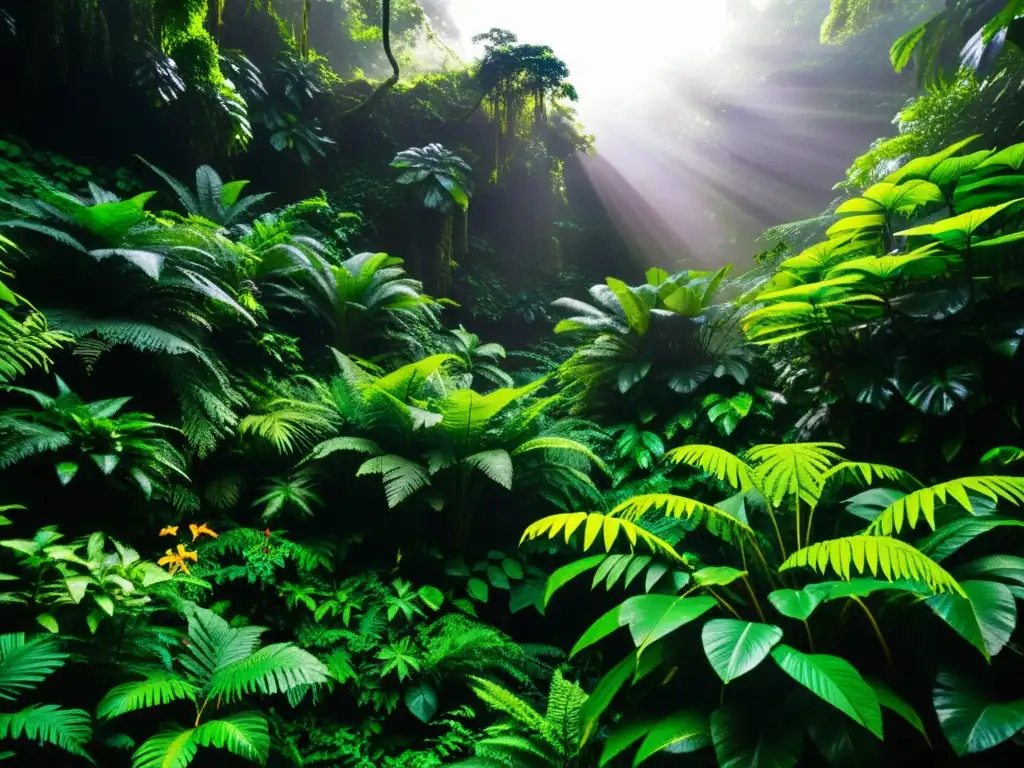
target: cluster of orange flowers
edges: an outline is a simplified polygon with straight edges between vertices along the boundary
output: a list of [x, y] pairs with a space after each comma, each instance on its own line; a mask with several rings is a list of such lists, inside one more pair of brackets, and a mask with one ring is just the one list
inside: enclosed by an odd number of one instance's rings
[[[171, 576], [180, 570], [187, 574], [191, 574], [186, 561], [190, 560], [194, 563], [198, 563], [198, 553], [187, 549], [186, 545], [179, 543], [174, 551], [170, 549], [166, 550], [166, 555], [158, 560], [158, 565], [167, 567]], [[204, 523], [197, 525], [193, 523], [188, 525], [194, 543], [202, 535], [207, 535], [215, 539], [219, 535]], [[160, 531], [158, 536], [178, 536], [179, 525], [163, 527]]]

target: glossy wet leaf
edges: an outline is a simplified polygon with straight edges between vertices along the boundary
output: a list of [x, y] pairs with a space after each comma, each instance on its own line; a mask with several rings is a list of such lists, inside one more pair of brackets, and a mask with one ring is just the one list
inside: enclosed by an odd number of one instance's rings
[[941, 729], [956, 754], [961, 757], [990, 749], [1006, 741], [1024, 728], [1024, 699], [1004, 701], [991, 700], [967, 677], [945, 669], [938, 675], [933, 695], [933, 702]]
[[966, 598], [950, 594], [938, 595], [927, 600], [928, 605], [934, 613], [988, 658], [998, 653], [1006, 645], [1016, 625], [1017, 617], [1016, 605], [1013, 594], [1005, 584], [989, 581], [970, 580], [961, 582]]
[[774, 646], [782, 639], [783, 631], [777, 626], [731, 619], [715, 619], [705, 623], [702, 629], [702, 639], [704, 650], [710, 664], [723, 683], [728, 683], [755, 668], [768, 656]]

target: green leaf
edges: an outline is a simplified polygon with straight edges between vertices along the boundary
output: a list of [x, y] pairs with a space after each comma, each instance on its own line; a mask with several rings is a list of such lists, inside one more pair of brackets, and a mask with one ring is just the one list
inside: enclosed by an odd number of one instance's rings
[[602, 768], [624, 751], [650, 732], [655, 723], [649, 720], [635, 721], [618, 724], [609, 734], [605, 740], [601, 755], [599, 759], [599, 768]]
[[890, 51], [890, 58], [893, 68], [897, 73], [902, 71], [910, 62], [915, 49], [926, 33], [928, 21], [913, 28], [895, 41], [892, 45]]
[[441, 590], [436, 587], [427, 585], [422, 587], [417, 591], [419, 596], [428, 607], [435, 611], [439, 609], [443, 603], [444, 599], [444, 595]]
[[159, 706], [183, 699], [195, 701], [197, 691], [191, 684], [177, 674], [166, 672], [156, 672], [149, 675], [145, 680], [128, 682], [115, 687], [106, 693], [98, 705], [96, 714], [99, 719], [107, 719], [142, 709]]
[[644, 335], [649, 327], [650, 315], [650, 310], [623, 281], [613, 278], [607, 278], [606, 282], [622, 308], [629, 327], [640, 336]]
[[710, 567], [706, 567], [694, 572], [693, 577], [694, 583], [703, 586], [711, 587], [716, 586], [725, 586], [747, 575], [747, 572], [726, 566], [714, 566]]
[[1001, 526], [1024, 527], [1024, 521], [996, 516], [986, 516], [984, 517], [967, 517], [956, 519], [939, 528], [933, 533], [919, 542], [919, 550], [938, 562], [945, 559], [976, 538]]
[[62, 462], [55, 465], [56, 471], [61, 485], [66, 485], [72, 480], [79, 470], [79, 465], [74, 462]]
[[783, 643], [771, 651], [772, 657], [783, 671], [799, 683], [867, 729], [881, 740], [882, 736], [882, 717], [877, 695], [849, 662], [838, 657], [822, 654], [804, 654]]
[[48, 613], [44, 613], [37, 616], [36, 618], [36, 622], [53, 634], [57, 634], [59, 631], [59, 626], [55, 617]]
[[795, 768], [802, 748], [804, 727], [795, 728], [782, 723], [763, 723], [761, 718], [753, 719], [750, 714], [733, 707], [723, 707], [711, 713], [711, 733], [719, 768]]
[[710, 597], [680, 598], [669, 595], [641, 595], [630, 598], [622, 603], [619, 609], [619, 622], [628, 625], [639, 655], [652, 643], [699, 617], [717, 605], [717, 601]]
[[885, 683], [866, 676], [865, 680], [872, 688], [878, 697], [881, 706], [897, 714], [921, 734], [927, 744], [931, 747], [931, 742], [920, 717], [910, 704], [903, 699]]
[[683, 710], [663, 719], [652, 727], [637, 752], [633, 765], [637, 766], [660, 751], [668, 749], [673, 753], [689, 753], [710, 745], [710, 724], [706, 715], [693, 710]]
[[489, 566], [486, 571], [489, 582], [494, 587], [500, 589], [509, 590], [510, 586], [508, 578], [503, 570], [496, 566]]
[[1012, 555], [996, 554], [981, 557], [959, 567], [955, 571], [958, 579], [981, 575], [1013, 582], [1024, 586], [1024, 558]]
[[251, 762], [265, 764], [270, 748], [270, 741], [266, 718], [261, 713], [255, 712], [241, 712], [205, 722], [194, 731], [192, 738], [197, 745], [206, 747], [225, 748], [231, 753]]
[[991, 702], [970, 679], [948, 670], [944, 670], [939, 673], [933, 695], [933, 701], [941, 729], [955, 752], [960, 757], [990, 749], [1006, 741], [1024, 728], [1024, 699], [1002, 702]]
[[636, 598], [632, 598], [606, 612], [587, 629], [570, 651], [569, 658], [573, 657], [584, 649], [606, 637], [620, 627], [625, 625], [624, 621], [620, 619], [620, 612], [627, 602]]
[[932, 611], [981, 652], [987, 659], [996, 654], [1006, 645], [1016, 625], [1017, 616], [1015, 600], [1009, 588], [1003, 584], [989, 581], [970, 580], [960, 583], [967, 598], [949, 594], [939, 595], [926, 600]]
[[509, 579], [518, 580], [523, 578], [524, 574], [521, 564], [515, 560], [506, 558], [502, 560], [501, 566], [505, 573]]
[[428, 683], [423, 682], [410, 687], [406, 690], [404, 701], [411, 713], [423, 723], [428, 723], [437, 710], [438, 700], [436, 691]]
[[782, 639], [783, 631], [777, 626], [731, 619], [715, 619], [705, 623], [702, 629], [702, 640], [705, 653], [712, 667], [723, 683], [728, 683], [755, 668], [768, 656], [774, 646]]
[[169, 729], [152, 736], [140, 745], [133, 756], [133, 768], [184, 768], [189, 765], [198, 751], [198, 747], [193, 738], [196, 729], [184, 729], [174, 724]]
[[818, 605], [822, 602], [823, 596], [819, 594], [814, 594], [803, 590], [783, 589], [771, 592], [768, 597], [773, 606], [785, 617], [801, 620], [806, 620], [813, 612]]
[[488, 602], [489, 590], [487, 583], [475, 577], [468, 580], [466, 586], [468, 594], [473, 598], [484, 603]]

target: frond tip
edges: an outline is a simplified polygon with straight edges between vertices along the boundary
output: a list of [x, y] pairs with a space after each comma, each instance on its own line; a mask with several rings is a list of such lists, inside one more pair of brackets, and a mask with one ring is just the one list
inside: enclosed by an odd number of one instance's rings
[[606, 551], [610, 552], [620, 532], [625, 534], [632, 549], [639, 540], [648, 546], [652, 552], [665, 554], [682, 563], [682, 559], [671, 545], [628, 520], [598, 513], [575, 512], [559, 514], [546, 517], [531, 524], [524, 533], [520, 543], [537, 538], [546, 533], [549, 538], [554, 538], [560, 531], [564, 531], [565, 541], [569, 542], [574, 532], [584, 525], [583, 551], [588, 550], [601, 534]]
[[851, 577], [851, 567], [858, 574], [863, 574], [866, 568], [875, 577], [880, 571], [889, 582], [895, 579], [911, 579], [925, 584], [935, 593], [951, 592], [966, 598], [965, 593], [956, 580], [938, 564], [909, 544], [896, 539], [879, 536], [858, 535], [819, 542], [794, 552], [779, 568], [780, 572], [795, 567], [810, 567], [824, 575], [830, 570], [841, 578], [848, 581]]

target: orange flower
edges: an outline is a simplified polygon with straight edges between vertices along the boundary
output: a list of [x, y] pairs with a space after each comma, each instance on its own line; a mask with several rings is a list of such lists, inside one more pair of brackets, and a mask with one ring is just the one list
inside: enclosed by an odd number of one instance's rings
[[177, 544], [177, 552], [174, 552], [170, 549], [166, 550], [165, 556], [158, 560], [158, 565], [164, 566], [168, 566], [168, 572], [173, 576], [179, 569], [190, 576], [190, 571], [185, 561], [190, 560], [196, 564], [198, 561], [198, 553], [194, 551], [187, 551], [184, 544]]
[[168, 566], [168, 571], [170, 575], [174, 575], [178, 570], [182, 570], [187, 574], [191, 574], [182, 557], [178, 554], [173, 553], [169, 548], [164, 557], [160, 558], [158, 565], [164, 565]]
[[160, 529], [159, 536], [175, 536], [178, 534], [178, 530], [179, 526], [175, 525], [176, 526], [167, 526]]
[[217, 538], [218, 534], [208, 527], [205, 522], [198, 526], [194, 524], [189, 524], [189, 528], [192, 534], [193, 543], [201, 535], [206, 534], [213, 538]]

